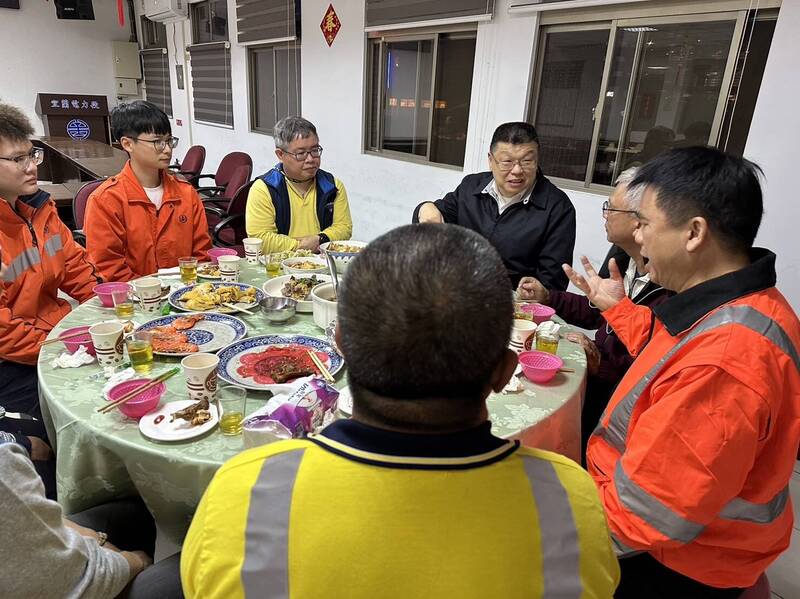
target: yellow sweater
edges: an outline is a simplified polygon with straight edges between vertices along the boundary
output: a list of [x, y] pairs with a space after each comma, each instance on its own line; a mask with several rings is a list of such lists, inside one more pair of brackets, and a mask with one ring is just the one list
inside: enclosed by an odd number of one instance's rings
[[279, 234], [277, 229], [274, 206], [266, 184], [260, 178], [254, 182], [249, 192], [246, 210], [246, 228], [248, 236], [263, 239], [262, 253], [266, 254], [297, 249], [300, 237], [324, 233], [332, 240], [348, 240], [352, 234], [352, 221], [345, 187], [340, 180], [336, 178], [337, 195], [334, 204], [333, 225], [321, 231], [316, 211], [316, 185], [312, 187], [303, 198], [287, 180], [287, 188], [289, 197], [291, 214], [291, 224], [288, 236]]

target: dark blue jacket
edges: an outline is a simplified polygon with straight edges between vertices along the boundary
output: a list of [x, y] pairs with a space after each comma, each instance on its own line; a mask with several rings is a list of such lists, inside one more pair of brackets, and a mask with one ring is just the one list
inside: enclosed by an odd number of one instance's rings
[[[291, 211], [286, 180], [281, 164], [278, 164], [260, 178], [266, 185], [271, 197], [275, 211], [275, 220], [278, 234], [288, 235], [291, 225]], [[333, 224], [334, 201], [337, 195], [337, 190], [334, 175], [320, 169], [316, 175], [316, 210], [321, 232]]]

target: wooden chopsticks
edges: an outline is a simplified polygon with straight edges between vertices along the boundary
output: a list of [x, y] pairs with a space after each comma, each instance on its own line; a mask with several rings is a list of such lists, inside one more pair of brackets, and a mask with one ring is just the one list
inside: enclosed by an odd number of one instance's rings
[[107, 413], [144, 392], [154, 387], [178, 373], [181, 369], [176, 367], [160, 375], [146, 384], [137, 388], [115, 401], [106, 404], [97, 409], [97, 412], [102, 413]]
[[64, 340], [76, 337], [88, 335], [88, 331], [81, 331], [79, 332], [74, 332], [67, 335], [62, 335], [55, 337], [51, 339], [40, 342], [40, 347], [54, 343], [61, 342]]
[[335, 380], [333, 376], [323, 363], [313, 351], [307, 349], [307, 352], [314, 363], [320, 371], [326, 381], [334, 384]]

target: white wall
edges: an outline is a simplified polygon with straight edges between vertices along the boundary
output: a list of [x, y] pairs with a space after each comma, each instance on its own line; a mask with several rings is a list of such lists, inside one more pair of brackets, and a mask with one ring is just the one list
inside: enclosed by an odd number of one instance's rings
[[771, 249], [777, 254], [778, 286], [796, 310], [800, 313], [800, 246], [798, 230], [800, 223], [800, 203], [798, 199], [798, 165], [795, 151], [796, 141], [800, 136], [800, 113], [797, 108], [800, 91], [800, 78], [797, 71], [797, 57], [800, 52], [800, 0], [783, 0], [745, 150], [745, 156], [753, 160], [764, 169], [765, 215], [756, 243]]
[[43, 133], [42, 121], [35, 111], [36, 93], [90, 94], [107, 96], [110, 107], [117, 104], [112, 52], [112, 40], [129, 41], [130, 27], [126, 20], [125, 28], [121, 28], [117, 21], [116, 3], [109, 0], [94, 0], [95, 21], [57, 20], [54, 3], [41, 0], [22, 0], [20, 10], [0, 9], [0, 74], [0, 100], [18, 106], [29, 115], [38, 133]]

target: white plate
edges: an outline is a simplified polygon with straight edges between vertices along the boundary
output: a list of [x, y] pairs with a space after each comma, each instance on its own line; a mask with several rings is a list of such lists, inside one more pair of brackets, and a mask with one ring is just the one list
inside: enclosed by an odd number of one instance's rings
[[353, 398], [349, 386], [346, 386], [338, 391], [340, 394], [337, 401], [337, 407], [344, 415], [348, 416], [352, 416], [353, 406]]
[[[282, 290], [285, 283], [292, 277], [296, 279], [303, 278], [309, 278], [314, 275], [321, 283], [331, 282], [331, 278], [329, 275], [317, 274], [315, 275], [307, 274], [305, 275], [284, 275], [270, 279], [262, 285], [262, 289], [268, 296], [275, 297], [283, 297]], [[297, 301], [296, 311], [302, 313], [311, 313], [313, 309], [312, 301], [309, 294], [309, 299]]]
[[242, 291], [246, 291], [251, 288], [255, 289], [255, 301], [251, 303], [243, 302], [239, 302], [232, 304], [235, 308], [221, 306], [205, 310], [193, 310], [197, 312], [216, 312], [228, 314], [238, 312], [240, 308], [250, 309], [256, 307], [265, 296], [263, 291], [250, 285], [241, 283], [224, 283], [201, 283], [184, 287], [174, 291], [169, 295], [168, 300], [171, 305], [180, 311], [187, 312], [194, 311], [187, 307], [182, 299], [183, 295], [193, 289], [198, 285], [212, 285], [215, 289], [219, 287], [236, 287]]
[[[167, 403], [158, 410], [147, 414], [139, 420], [140, 431], [144, 436], [157, 441], [182, 441], [201, 436], [213, 429], [220, 422], [216, 407], [213, 403], [208, 407], [212, 418], [207, 422], [198, 426], [193, 426], [187, 421], [179, 418], [170, 423], [170, 415], [195, 403], [193, 400], [180, 400]], [[157, 426], [154, 422], [157, 417], [163, 414], [164, 418]]]
[[[247, 325], [239, 319], [230, 315], [212, 312], [206, 312], [200, 313], [194, 312], [168, 315], [153, 319], [140, 326], [136, 330], [149, 330], [157, 327], [170, 325], [177, 319], [195, 314], [203, 315], [203, 319], [197, 322], [192, 328], [182, 331], [188, 338], [188, 342], [196, 344], [199, 352], [213, 353], [226, 346], [245, 337], [247, 333]], [[154, 354], [168, 356], [186, 356], [192, 354], [183, 352], [160, 352], [154, 350]]]
[[217, 276], [205, 274], [200, 269], [213, 263], [207, 263], [199, 264], [197, 274], [198, 278], [208, 280], [221, 280], [221, 274], [215, 275]]

